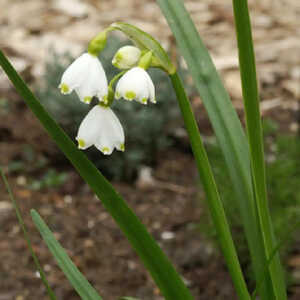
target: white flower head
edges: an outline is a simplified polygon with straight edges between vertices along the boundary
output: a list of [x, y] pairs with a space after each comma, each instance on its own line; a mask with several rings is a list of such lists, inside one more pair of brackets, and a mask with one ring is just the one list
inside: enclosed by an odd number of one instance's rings
[[108, 107], [106, 107], [99, 105], [95, 105], [89, 112], [83, 120], [79, 128], [78, 133], [76, 139], [78, 142], [78, 147], [81, 149], [86, 149], [93, 145], [105, 155], [109, 155], [113, 152], [114, 148], [121, 151], [125, 151], [124, 142], [125, 140], [123, 128], [119, 120], [112, 110]]
[[135, 100], [143, 104], [147, 104], [148, 98], [152, 103], [156, 103], [155, 96], [155, 88], [153, 82], [148, 74], [143, 68], [139, 67], [134, 67], [124, 74], [118, 82], [116, 88], [116, 94], [115, 92], [116, 99], [120, 99], [122, 97], [127, 100], [132, 101], [130, 100]]
[[100, 101], [106, 101], [107, 96], [108, 92], [108, 88], [107, 79], [103, 68], [101, 63], [97, 57], [92, 55], [88, 53], [84, 53], [73, 62], [66, 70], [61, 78], [61, 82], [59, 86], [63, 94], [70, 94], [74, 89], [82, 102], [86, 103], [90, 103], [93, 96], [97, 96]]
[[128, 46], [121, 47], [116, 53], [113, 58], [112, 63], [114, 66], [120, 69], [129, 69], [137, 65], [138, 62], [141, 56], [141, 50], [138, 48], [134, 46], [126, 45]]

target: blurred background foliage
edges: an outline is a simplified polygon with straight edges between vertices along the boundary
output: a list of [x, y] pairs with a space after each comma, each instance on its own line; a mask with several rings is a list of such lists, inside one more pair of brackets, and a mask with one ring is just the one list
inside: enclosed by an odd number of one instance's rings
[[[276, 234], [280, 241], [292, 227], [299, 221], [300, 215], [300, 187], [299, 183], [300, 171], [300, 162], [299, 158], [300, 148], [300, 141], [299, 136], [280, 132], [278, 123], [270, 119], [262, 120], [265, 139], [266, 165], [269, 204]], [[221, 151], [213, 136], [206, 141], [209, 156], [224, 205], [232, 226], [233, 234], [242, 263], [246, 266], [249, 265], [246, 241], [242, 229], [242, 222], [239, 216], [237, 208], [232, 198], [232, 189], [230, 184], [227, 184], [228, 180], [228, 175]], [[287, 260], [289, 253], [295, 250], [296, 241], [299, 241], [296, 230], [292, 235], [288, 242], [283, 245], [280, 251], [283, 258]], [[216, 238], [215, 232], [208, 215], [204, 215], [200, 224], [200, 229], [206, 233], [207, 238], [212, 239]], [[249, 269], [248, 276], [253, 277]]]

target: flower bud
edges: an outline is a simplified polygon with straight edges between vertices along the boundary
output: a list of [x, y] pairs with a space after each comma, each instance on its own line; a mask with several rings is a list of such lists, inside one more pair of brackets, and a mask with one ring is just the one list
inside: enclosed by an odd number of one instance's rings
[[137, 65], [141, 55], [141, 50], [138, 48], [134, 46], [124, 46], [119, 49], [114, 56], [112, 62], [112, 64], [116, 67], [120, 69], [129, 69]]

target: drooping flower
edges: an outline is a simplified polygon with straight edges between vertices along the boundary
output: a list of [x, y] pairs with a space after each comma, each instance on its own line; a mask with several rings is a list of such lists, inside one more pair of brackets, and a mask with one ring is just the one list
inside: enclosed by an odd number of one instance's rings
[[99, 104], [93, 107], [86, 116], [80, 125], [76, 139], [77, 140], [79, 149], [86, 149], [93, 145], [104, 154], [107, 155], [111, 154], [115, 148], [118, 150], [123, 151], [125, 150], [124, 143], [125, 140], [123, 128], [119, 120], [112, 110], [108, 107], [105, 107]]
[[152, 103], [156, 103], [155, 96], [155, 88], [153, 82], [148, 74], [143, 68], [139, 67], [134, 67], [124, 74], [118, 82], [116, 87], [116, 91], [115, 95], [116, 99], [120, 99], [122, 97], [125, 99], [130, 101], [135, 100], [143, 104], [147, 104], [148, 98]]
[[138, 62], [141, 56], [141, 50], [138, 48], [134, 46], [126, 45], [128, 46], [121, 47], [116, 53], [113, 58], [112, 63], [114, 66], [120, 69], [129, 69], [137, 65]]
[[73, 62], [66, 70], [61, 78], [61, 82], [59, 86], [63, 94], [70, 94], [74, 89], [82, 102], [86, 103], [90, 103], [93, 96], [97, 96], [99, 100], [105, 102], [108, 92], [108, 88], [107, 79], [103, 68], [101, 63], [97, 57], [88, 53], [84, 53]]

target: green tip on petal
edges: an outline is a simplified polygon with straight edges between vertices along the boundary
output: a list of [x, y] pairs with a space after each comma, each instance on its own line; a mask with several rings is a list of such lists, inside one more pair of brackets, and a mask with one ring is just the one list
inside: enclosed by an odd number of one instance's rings
[[67, 84], [63, 83], [60, 85], [60, 87], [61, 93], [64, 94], [70, 93], [69, 92], [70, 90]]
[[103, 147], [101, 150], [104, 154], [108, 154], [110, 151], [111, 150], [107, 147]]
[[84, 102], [85, 103], [89, 104], [91, 102], [92, 98], [93, 97], [86, 96], [86, 98], [85, 96], [83, 100]]
[[115, 59], [119, 61], [121, 61], [123, 59], [123, 55], [119, 52], [115, 55]]
[[101, 101], [105, 103], [103, 104], [108, 104], [108, 96], [106, 95], [102, 97]]
[[132, 100], [136, 98], [136, 93], [132, 91], [127, 91], [125, 94], [125, 99], [130, 100]]
[[147, 98], [142, 98], [141, 102], [144, 104], [147, 104]]
[[125, 145], [123, 144], [121, 144], [119, 150], [124, 152], [125, 150]]
[[115, 97], [117, 100], [121, 98], [121, 96], [119, 92], [115, 92]]
[[85, 146], [85, 141], [83, 139], [79, 139], [77, 140], [78, 144], [79, 149], [80, 148], [84, 148]]
[[114, 57], [112, 61], [112, 63], [115, 67], [120, 68], [119, 61], [120, 63], [123, 59], [123, 55], [122, 54], [118, 52]]

